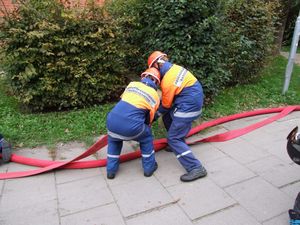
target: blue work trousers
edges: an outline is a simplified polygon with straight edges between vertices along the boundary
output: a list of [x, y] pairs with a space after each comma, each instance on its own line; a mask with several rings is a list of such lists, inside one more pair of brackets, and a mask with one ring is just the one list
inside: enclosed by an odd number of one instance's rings
[[194, 118], [189, 119], [189, 118], [182, 119], [174, 116], [174, 109], [173, 109], [164, 114], [162, 118], [166, 129], [167, 129], [168, 133], [167, 140], [169, 145], [174, 153], [181, 164], [186, 170], [188, 172], [196, 168], [198, 168], [202, 166], [200, 162], [194, 155], [188, 145], [186, 144], [185, 139], [186, 135], [188, 134], [191, 129]]
[[120, 136], [118, 139], [117, 135], [109, 135], [108, 138], [107, 162], [107, 172], [110, 173], [116, 173], [119, 167], [119, 159], [124, 140], [133, 140], [139, 142], [142, 156], [142, 163], [143, 169], [145, 173], [149, 173], [153, 171], [155, 166], [155, 155], [153, 143], [153, 138], [151, 128], [146, 124], [145, 124], [143, 129], [138, 136], [137, 136], [132, 139], [129, 138], [131, 137], [125, 137], [126, 134], [119, 134]]

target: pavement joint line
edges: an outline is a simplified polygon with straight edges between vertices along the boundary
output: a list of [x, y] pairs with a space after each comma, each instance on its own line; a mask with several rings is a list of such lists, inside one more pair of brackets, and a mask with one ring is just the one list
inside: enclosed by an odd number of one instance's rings
[[57, 209], [56, 209], [57, 211], [59, 223], [59, 225], [61, 225], [61, 216], [60, 212], [59, 208], [60, 210], [59, 203], [60, 205], [58, 194], [57, 185], [56, 181], [57, 181], [56, 177], [56, 173], [54, 173], [54, 179], [55, 191], [56, 195]]
[[64, 214], [59, 216], [62, 218], [62, 217], [66, 217], [68, 216], [77, 214], [82, 212], [89, 211], [89, 210], [105, 206], [112, 204], [114, 204], [114, 201], [100, 205], [84, 209], [70, 213]]
[[[0, 192], [0, 204], [2, 199], [2, 198], [4, 194], [4, 190], [6, 183], [7, 180], [5, 180], [7, 179], [3, 180], [3, 184]], [[8, 165], [5, 170], [6, 174], [8, 170]]]
[[262, 224], [272, 220], [276, 217], [278, 217], [282, 215], [287, 215], [288, 218], [288, 212], [283, 212], [277, 215], [275, 215], [271, 218], [261, 221], [258, 221]]
[[300, 180], [296, 180], [296, 181], [291, 182], [287, 184], [282, 185], [278, 187], [280, 189], [290, 186], [297, 183], [300, 183]]
[[177, 204], [180, 200], [181, 199], [177, 199], [175, 200], [160, 206], [149, 209], [135, 214], [130, 215], [124, 218], [127, 220], [134, 218], [136, 218], [138, 216], [146, 214], [150, 212], [157, 211], [158, 211], [167, 207], [171, 205]]
[[83, 180], [89, 179], [93, 177], [98, 177], [102, 175], [89, 175], [91, 176], [84, 177], [74, 180], [67, 181], [58, 183], [55, 184], [57, 185], [61, 185], [70, 183]]
[[104, 178], [104, 180], [106, 184], [106, 186], [110, 193], [112, 197], [113, 201], [113, 202], [108, 204], [108, 203], [105, 205], [114, 204], [115, 204], [118, 209], [119, 212], [122, 217], [123, 220], [125, 223], [126, 219], [122, 213], [122, 212], [118, 203], [118, 201], [115, 197], [111, 189], [111, 186], [110, 186], [107, 178], [105, 178], [106, 174], [107, 173], [103, 172], [105, 171], [100, 169], [100, 172]]
[[243, 180], [237, 181], [239, 182], [233, 183], [225, 186], [221, 186], [217, 185], [222, 189], [225, 189], [230, 187], [234, 185], [240, 184], [255, 178], [259, 177], [260, 176], [255, 173], [255, 176], [250, 177]]
[[204, 215], [191, 220], [193, 223], [197, 222], [202, 219], [209, 216], [216, 214], [220, 212], [225, 211], [236, 206], [240, 206], [240, 204], [236, 203], [233, 204], [224, 208], [220, 209], [216, 211], [214, 211], [210, 213]]

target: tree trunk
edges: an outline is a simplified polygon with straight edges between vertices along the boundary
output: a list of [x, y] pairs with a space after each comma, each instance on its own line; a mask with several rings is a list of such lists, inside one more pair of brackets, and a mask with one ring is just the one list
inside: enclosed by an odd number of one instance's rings
[[286, 24], [290, 9], [291, 8], [292, 0], [281, 0], [282, 10], [280, 13], [279, 24], [277, 31], [275, 42], [275, 47], [273, 53], [275, 55], [279, 54], [282, 46], [283, 36], [285, 29]]

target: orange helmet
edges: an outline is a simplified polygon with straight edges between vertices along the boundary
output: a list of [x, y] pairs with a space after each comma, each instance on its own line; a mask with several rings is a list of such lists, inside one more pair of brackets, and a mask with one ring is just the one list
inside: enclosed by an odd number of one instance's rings
[[159, 70], [155, 69], [157, 68], [152, 67], [147, 69], [141, 74], [141, 78], [143, 78], [149, 76], [153, 77], [157, 82], [157, 84], [160, 84], [160, 78], [161, 78]]
[[160, 58], [164, 56], [166, 56], [168, 55], [160, 51], [154, 51], [148, 58], [148, 66], [149, 68], [152, 67], [153, 63], [154, 63]]

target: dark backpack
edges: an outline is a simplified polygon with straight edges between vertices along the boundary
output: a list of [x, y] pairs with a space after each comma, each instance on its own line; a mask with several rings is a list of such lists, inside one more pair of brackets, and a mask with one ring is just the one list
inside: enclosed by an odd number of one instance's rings
[[0, 134], [0, 150], [1, 158], [4, 163], [6, 163], [10, 161], [12, 152], [12, 147], [10, 143], [5, 140], [2, 134]]

